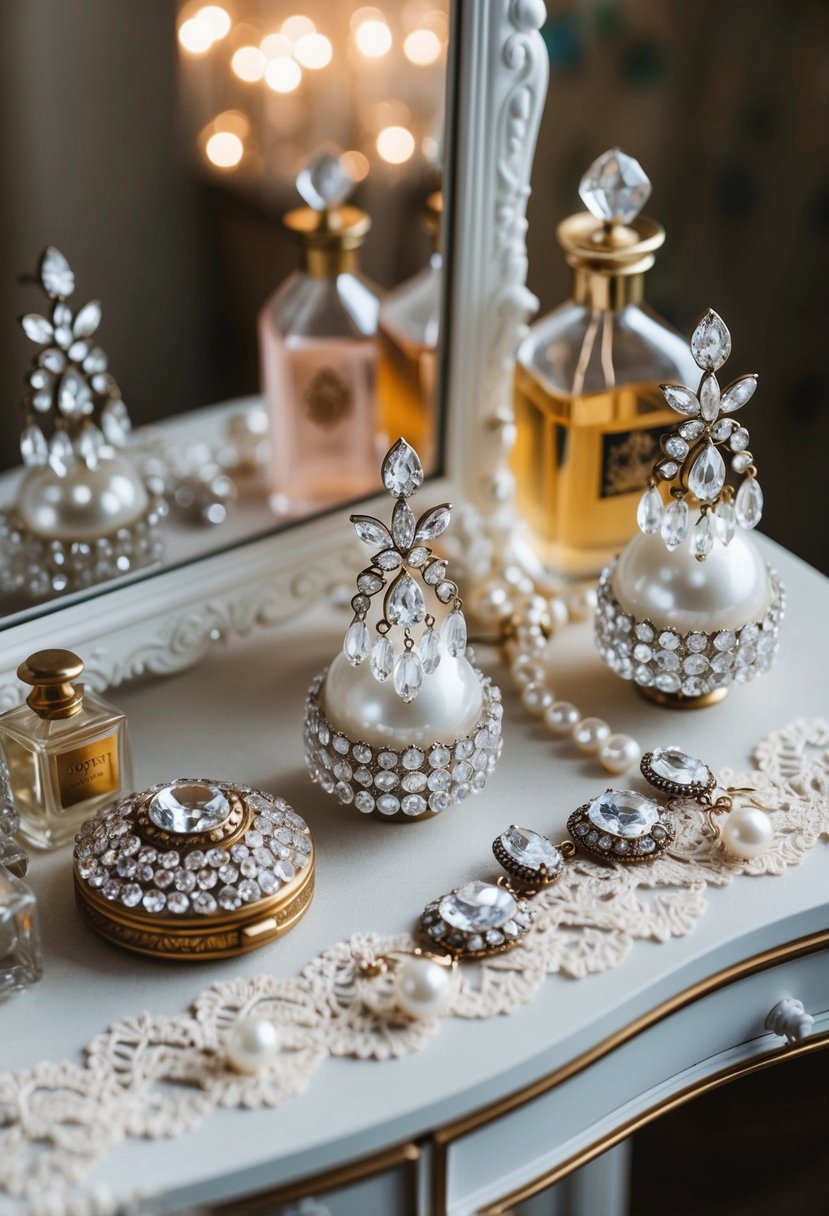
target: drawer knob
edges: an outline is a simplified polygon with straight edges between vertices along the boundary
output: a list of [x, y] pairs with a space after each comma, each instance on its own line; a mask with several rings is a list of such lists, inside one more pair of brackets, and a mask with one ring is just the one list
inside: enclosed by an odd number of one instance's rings
[[791, 1043], [802, 1041], [811, 1033], [814, 1023], [814, 1018], [806, 1012], [802, 1001], [789, 997], [778, 1002], [767, 1015], [765, 1022], [766, 1029], [784, 1038]]

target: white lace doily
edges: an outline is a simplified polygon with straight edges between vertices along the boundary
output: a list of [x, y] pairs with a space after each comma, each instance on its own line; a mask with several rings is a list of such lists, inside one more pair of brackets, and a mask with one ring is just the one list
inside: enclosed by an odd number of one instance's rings
[[[39, 1216], [101, 1216], [114, 1206], [109, 1196], [81, 1185], [97, 1163], [125, 1138], [172, 1138], [192, 1130], [217, 1107], [274, 1107], [303, 1092], [327, 1056], [346, 1056], [383, 1060], [421, 1050], [438, 1028], [439, 1020], [411, 1020], [394, 1009], [387, 977], [364, 978], [357, 962], [414, 945], [410, 936], [384, 937], [370, 932], [336, 944], [312, 960], [296, 978], [279, 979], [266, 975], [217, 983], [197, 996], [189, 1013], [164, 1018], [144, 1012], [116, 1023], [86, 1046], [84, 1063], [41, 1063], [30, 1069], [0, 1075], [0, 1187], [11, 1205], [0, 1210]], [[753, 787], [756, 799], [773, 815], [776, 838], [764, 856], [745, 863], [728, 860], [714, 839], [703, 832], [704, 819], [693, 803], [679, 804], [675, 850], [645, 865], [608, 867], [579, 857], [567, 865], [561, 880], [535, 898], [536, 921], [525, 941], [507, 954], [464, 967], [451, 1014], [468, 1019], [510, 1014], [532, 998], [547, 975], [558, 972], [575, 979], [616, 966], [638, 938], [660, 942], [690, 933], [706, 909], [705, 887], [726, 885], [739, 875], [779, 874], [800, 862], [821, 836], [829, 838], [829, 722], [799, 720], [766, 738], [756, 749], [754, 772], [719, 774], [723, 786]], [[223, 1042], [236, 1017], [253, 1012], [267, 1016], [281, 1027], [281, 1047], [274, 1064], [257, 1076], [242, 1076], [224, 1066]]]

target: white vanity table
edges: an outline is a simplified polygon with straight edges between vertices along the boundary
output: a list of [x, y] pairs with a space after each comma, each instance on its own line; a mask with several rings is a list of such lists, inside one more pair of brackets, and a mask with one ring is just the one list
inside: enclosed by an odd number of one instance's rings
[[[534, 1000], [507, 1018], [446, 1022], [423, 1050], [398, 1061], [327, 1060], [305, 1094], [272, 1111], [221, 1111], [176, 1140], [128, 1141], [110, 1153], [92, 1177], [124, 1202], [143, 1193], [138, 1212], [204, 1210], [282, 1213], [290, 1197], [315, 1195], [334, 1216], [355, 1212], [498, 1213], [619, 1141], [638, 1125], [708, 1086], [829, 1043], [827, 847], [819, 842], [804, 863], [779, 877], [739, 877], [728, 888], [707, 890], [708, 909], [691, 934], [659, 944], [637, 943], [616, 968], [583, 980], [549, 977]], [[4, 1008], [0, 1070], [29, 1066], [39, 1059], [77, 1059], [81, 1046], [111, 1022], [140, 1010], [176, 1013], [213, 980], [268, 972], [290, 977], [317, 951], [357, 931], [407, 932], [426, 901], [460, 881], [493, 870], [488, 842], [514, 817], [560, 835], [569, 812], [606, 783], [596, 764], [549, 740], [508, 691], [504, 756], [489, 789], [433, 821], [411, 824], [373, 822], [327, 798], [305, 775], [300, 744], [304, 688], [341, 637], [342, 613], [322, 606], [300, 621], [215, 648], [201, 665], [181, 675], [122, 688], [112, 695], [130, 716], [140, 787], [165, 777], [195, 773], [239, 779], [285, 795], [309, 821], [318, 843], [318, 889], [311, 910], [293, 933], [260, 952], [208, 966], [158, 964], [120, 952], [93, 936], [74, 909], [68, 850], [33, 858], [30, 878], [41, 902], [46, 954], [45, 980]], [[788, 587], [791, 603], [778, 664], [758, 685], [735, 688], [723, 704], [700, 713], [672, 714], [647, 704], [605, 669], [592, 650], [589, 625], [573, 627], [555, 657], [561, 696], [572, 692], [649, 746], [677, 739], [717, 767], [749, 768], [751, 750], [764, 736], [795, 718], [825, 715], [826, 657], [806, 663], [808, 624], [829, 608], [828, 583], [791, 556], [773, 548], [772, 559]], [[768, 1011], [785, 996], [800, 998], [815, 1021], [809, 1036], [790, 1047], [763, 1026]], [[611, 1183], [597, 1178], [610, 1213]]]

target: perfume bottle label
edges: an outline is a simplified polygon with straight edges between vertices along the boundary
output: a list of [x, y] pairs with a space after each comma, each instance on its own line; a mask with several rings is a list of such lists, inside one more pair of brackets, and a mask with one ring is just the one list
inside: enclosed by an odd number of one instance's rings
[[316, 372], [306, 385], [301, 394], [308, 418], [316, 425], [327, 430], [335, 427], [353, 411], [353, 394], [351, 384], [338, 372], [329, 365]]
[[54, 757], [60, 800], [63, 807], [68, 808], [80, 802], [118, 789], [120, 785], [120, 776], [117, 741], [117, 736], [113, 734], [89, 744], [62, 753]]
[[665, 429], [665, 424], [657, 427], [605, 433], [602, 437], [601, 472], [600, 477], [600, 497], [607, 498], [641, 491], [651, 473], [654, 461], [659, 457], [660, 449], [659, 440]]

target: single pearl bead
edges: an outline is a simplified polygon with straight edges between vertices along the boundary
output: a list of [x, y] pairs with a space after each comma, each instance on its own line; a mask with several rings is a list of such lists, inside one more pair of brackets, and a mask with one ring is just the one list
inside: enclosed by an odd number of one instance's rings
[[441, 1016], [448, 1008], [454, 995], [455, 975], [451, 968], [426, 958], [416, 956], [407, 958], [398, 965], [394, 974], [393, 994], [396, 1005], [412, 1018], [429, 1018]]
[[603, 745], [607, 742], [611, 733], [609, 725], [602, 719], [594, 717], [586, 717], [580, 721], [573, 732], [573, 737], [578, 749], [584, 753], [590, 755], [598, 754]]
[[610, 735], [600, 748], [599, 755], [602, 764], [607, 771], [615, 775], [621, 775], [628, 771], [641, 757], [641, 749], [636, 740], [625, 734], [619, 733]]
[[549, 602], [549, 614], [554, 629], [558, 629], [566, 625], [570, 618], [569, 610], [565, 600], [557, 597], [552, 597]]
[[729, 812], [721, 829], [721, 841], [726, 852], [739, 859], [746, 860], [762, 855], [769, 847], [774, 837], [774, 831], [770, 816], [765, 812], [755, 807], [743, 807]]
[[522, 692], [522, 700], [527, 713], [533, 717], [541, 717], [553, 701], [552, 695], [541, 683], [530, 683], [525, 686]]
[[255, 1074], [265, 1069], [280, 1047], [280, 1036], [278, 1028], [269, 1020], [264, 1017], [248, 1016], [238, 1018], [230, 1032], [226, 1044], [226, 1054], [228, 1062], [236, 1071], [247, 1074]]
[[531, 654], [523, 651], [516, 656], [511, 668], [511, 672], [516, 682], [521, 685], [543, 682], [544, 672]]
[[573, 703], [566, 701], [555, 701], [544, 710], [544, 721], [551, 733], [560, 736], [571, 735], [574, 729], [578, 724], [581, 716], [578, 709]]

